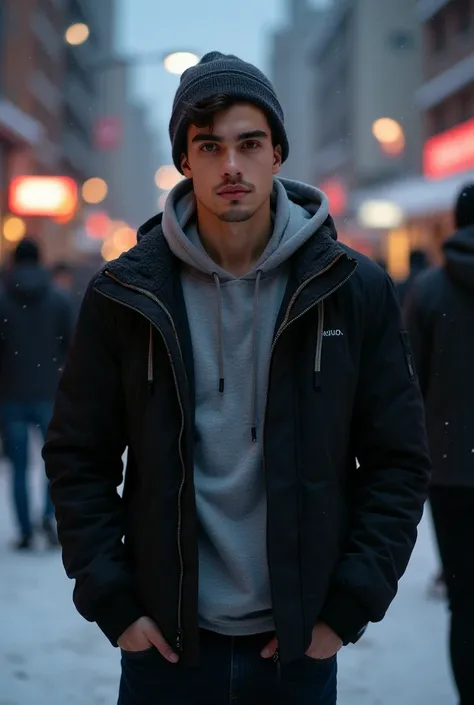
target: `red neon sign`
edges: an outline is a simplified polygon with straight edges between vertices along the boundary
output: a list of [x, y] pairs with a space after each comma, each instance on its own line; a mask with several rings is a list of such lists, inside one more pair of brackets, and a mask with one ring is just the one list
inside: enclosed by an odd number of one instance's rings
[[9, 208], [12, 213], [22, 216], [37, 216], [61, 218], [68, 218], [74, 214], [77, 204], [77, 185], [70, 177], [56, 176], [19, 176], [10, 182], [9, 193]]
[[431, 138], [425, 143], [423, 157], [423, 170], [426, 177], [432, 179], [444, 178], [474, 168], [474, 118], [456, 127]]
[[320, 189], [325, 193], [329, 201], [330, 214], [335, 217], [339, 217], [343, 215], [347, 206], [347, 190], [344, 184], [336, 178], [329, 178], [320, 185]]

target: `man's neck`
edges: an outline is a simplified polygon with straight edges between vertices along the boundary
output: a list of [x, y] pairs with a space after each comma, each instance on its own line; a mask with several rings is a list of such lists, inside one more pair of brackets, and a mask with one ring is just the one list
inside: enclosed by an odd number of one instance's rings
[[209, 256], [223, 269], [238, 277], [243, 276], [251, 270], [262, 254], [271, 236], [272, 230], [272, 223], [270, 203], [257, 211], [252, 218], [243, 222], [226, 222], [219, 219], [198, 205], [197, 210], [197, 222], [200, 239]]

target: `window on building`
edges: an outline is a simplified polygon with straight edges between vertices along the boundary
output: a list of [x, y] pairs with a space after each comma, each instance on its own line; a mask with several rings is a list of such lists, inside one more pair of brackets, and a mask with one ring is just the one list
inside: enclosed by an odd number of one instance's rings
[[471, 0], [456, 0], [455, 5], [455, 10], [457, 17], [457, 27], [460, 34], [465, 35], [470, 35], [473, 25], [473, 13]]
[[444, 105], [439, 105], [432, 110], [432, 134], [435, 135], [441, 133], [447, 129], [447, 119], [445, 107]]
[[432, 48], [434, 53], [441, 53], [446, 49], [447, 41], [447, 37], [446, 16], [444, 12], [440, 11], [431, 19], [431, 26]]

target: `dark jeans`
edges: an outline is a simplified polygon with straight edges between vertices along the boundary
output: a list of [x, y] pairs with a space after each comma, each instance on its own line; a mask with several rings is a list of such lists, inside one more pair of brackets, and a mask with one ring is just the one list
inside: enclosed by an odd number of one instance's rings
[[451, 614], [450, 643], [451, 662], [454, 676], [461, 699], [460, 705], [472, 705], [474, 701], [474, 562], [473, 558], [474, 536], [474, 488], [433, 486], [430, 491], [430, 499], [433, 519], [446, 583]]
[[195, 668], [168, 664], [155, 649], [136, 653], [122, 652], [122, 675], [118, 705], [195, 705], [335, 705], [337, 698], [337, 657], [320, 662], [305, 657], [286, 666], [272, 660], [264, 660], [259, 653], [272, 638], [272, 634], [263, 634], [250, 637], [224, 637], [201, 630], [201, 664]]
[[[52, 412], [52, 404], [48, 402], [38, 402], [24, 403], [2, 402], [0, 406], [0, 422], [5, 454], [12, 464], [12, 491], [15, 510], [20, 531], [25, 535], [31, 535], [32, 531], [29, 496], [27, 477], [28, 472], [29, 426], [36, 426], [44, 439]], [[51, 518], [55, 513], [50, 499], [49, 488], [49, 483], [45, 480], [44, 518]]]

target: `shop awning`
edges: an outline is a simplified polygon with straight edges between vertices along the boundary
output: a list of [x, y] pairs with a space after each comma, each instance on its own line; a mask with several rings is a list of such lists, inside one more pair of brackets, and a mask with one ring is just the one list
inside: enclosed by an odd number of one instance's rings
[[387, 201], [395, 204], [402, 210], [405, 217], [427, 216], [452, 210], [460, 189], [467, 183], [474, 183], [474, 171], [469, 171], [446, 179], [438, 180], [429, 180], [421, 176], [405, 178], [390, 182], [378, 187], [354, 192], [351, 197], [351, 209], [357, 212], [364, 202], [371, 201]]

